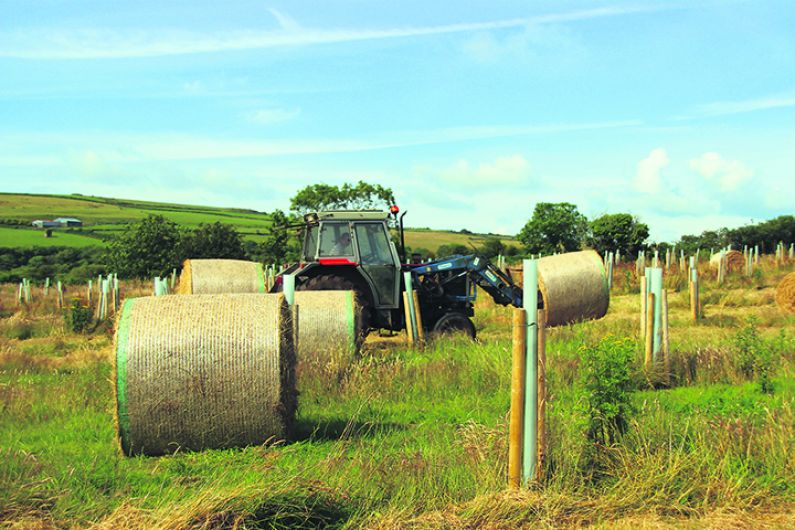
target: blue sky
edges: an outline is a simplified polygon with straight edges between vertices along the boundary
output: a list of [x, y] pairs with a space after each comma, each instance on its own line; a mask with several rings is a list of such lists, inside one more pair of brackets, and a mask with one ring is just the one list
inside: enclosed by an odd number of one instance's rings
[[370, 181], [393, 187], [411, 225], [515, 234], [529, 218], [537, 201], [569, 201], [591, 218], [604, 213], [630, 212], [651, 226], [653, 239], [667, 240], [721, 226], [735, 226], [793, 212], [795, 184], [795, 1], [725, 1], [597, 2], [568, 0], [432, 2], [331, 1], [129, 2], [45, 0], [0, 0], [0, 190], [40, 193], [77, 193], [270, 210], [289, 207], [289, 198], [306, 184]]

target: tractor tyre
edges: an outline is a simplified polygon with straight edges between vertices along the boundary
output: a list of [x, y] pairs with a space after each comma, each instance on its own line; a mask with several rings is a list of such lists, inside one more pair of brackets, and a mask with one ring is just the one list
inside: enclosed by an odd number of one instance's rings
[[432, 329], [435, 334], [456, 333], [464, 332], [471, 340], [476, 339], [476, 332], [474, 324], [469, 317], [462, 313], [454, 312], [447, 313], [437, 320]]
[[372, 307], [369, 298], [360, 286], [355, 285], [353, 281], [339, 276], [329, 275], [319, 275], [309, 279], [302, 284], [296, 286], [296, 290], [307, 291], [339, 290], [344, 291], [354, 291], [357, 311], [356, 320], [357, 345], [361, 346], [370, 329]]

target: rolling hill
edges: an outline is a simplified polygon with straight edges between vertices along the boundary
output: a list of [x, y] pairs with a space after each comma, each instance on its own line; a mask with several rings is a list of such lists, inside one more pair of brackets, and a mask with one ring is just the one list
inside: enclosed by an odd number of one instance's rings
[[[233, 225], [244, 238], [256, 241], [262, 240], [271, 223], [269, 214], [252, 210], [130, 200], [78, 195], [47, 195], [0, 193], [0, 247], [31, 247], [54, 246], [82, 247], [94, 245], [102, 246], [110, 236], [123, 230], [128, 223], [138, 221], [152, 214], [160, 215], [185, 227], [195, 227], [202, 223], [220, 222]], [[442, 245], [459, 244], [467, 246], [478, 245], [486, 236], [479, 234], [463, 234], [458, 232], [408, 228], [406, 232], [406, 244], [413, 249], [424, 248], [434, 252]], [[54, 229], [52, 238], [45, 238], [41, 230], [32, 228], [29, 223], [37, 219], [52, 219], [59, 217], [75, 217], [83, 221], [84, 227], [65, 229]], [[500, 236], [503, 242], [517, 244], [512, 237]]]

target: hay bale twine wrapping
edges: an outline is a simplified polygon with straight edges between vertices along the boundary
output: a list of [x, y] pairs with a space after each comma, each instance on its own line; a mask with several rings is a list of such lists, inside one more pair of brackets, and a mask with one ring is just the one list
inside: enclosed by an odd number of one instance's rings
[[298, 331], [296, 339], [297, 359], [302, 362], [330, 362], [336, 360], [350, 359], [357, 354], [360, 331], [357, 327], [357, 309], [354, 291], [333, 291], [320, 290], [316, 291], [295, 291], [295, 304], [298, 309]]
[[542, 294], [547, 326], [558, 326], [602, 317], [606, 314], [609, 303], [609, 293], [606, 274], [601, 257], [595, 251], [589, 250], [543, 257], [538, 260], [539, 290]]
[[775, 299], [778, 306], [782, 309], [788, 312], [795, 313], [795, 272], [793, 272], [784, 277], [777, 287], [776, 290]]
[[297, 398], [295, 387], [295, 355], [290, 311], [282, 294], [225, 294], [136, 298], [127, 300], [120, 314], [116, 335], [116, 376], [117, 417], [121, 446], [125, 454], [161, 455], [180, 449], [196, 450], [261, 444], [272, 438], [281, 439], [288, 435], [295, 413]]
[[[731, 250], [725, 253], [727, 265], [727, 272], [734, 272], [743, 271], [745, 266], [745, 259], [742, 252], [735, 250]], [[710, 267], [717, 269], [720, 263], [721, 253], [719, 252], [713, 255], [710, 259]]]
[[177, 294], [210, 294], [233, 293], [262, 293], [266, 291], [262, 263], [241, 260], [219, 259], [189, 259], [184, 262], [178, 286], [176, 290]]

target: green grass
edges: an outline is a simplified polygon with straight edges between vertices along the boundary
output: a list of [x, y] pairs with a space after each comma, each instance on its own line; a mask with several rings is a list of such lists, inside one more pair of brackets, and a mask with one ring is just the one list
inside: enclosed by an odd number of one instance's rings
[[43, 231], [30, 228], [9, 228], [0, 226], [0, 246], [5, 247], [47, 247], [54, 246], [77, 247], [100, 246], [104, 244], [102, 241], [96, 238], [69, 232], [62, 230], [53, 230], [51, 238], [45, 238]]
[[[634, 311], [632, 295], [616, 298], [607, 319], [549, 331], [548, 340], [550, 446], [547, 476], [538, 493], [505, 494], [511, 349], [505, 309], [486, 305], [477, 309], [482, 343], [445, 339], [419, 352], [391, 342], [373, 342], [362, 359], [344, 368], [302, 367], [299, 373], [300, 405], [294, 441], [273, 446], [209, 451], [156, 458], [120, 456], [115, 437], [109, 337], [70, 335], [50, 316], [20, 313], [0, 324], [0, 527], [25, 521], [50, 521], [54, 527], [85, 527], [99, 521], [106, 528], [425, 528], [518, 527], [524, 524], [552, 527], [616, 520], [628, 514], [650, 514], [697, 519], [715, 509], [749, 510], [795, 504], [795, 462], [790, 459], [795, 442], [793, 339], [790, 327], [775, 348], [781, 357], [773, 394], [764, 393], [732, 368], [734, 334], [679, 321], [672, 340], [699, 330], [699, 348], [715, 346], [720, 353], [701, 359], [692, 383], [676, 375], [674, 388], [653, 390], [638, 376], [629, 431], [619, 445], [594, 453], [583, 436], [580, 352], [583, 345], [596, 345], [606, 335], [633, 336], [623, 321]], [[682, 365], [691, 351], [674, 349], [673, 365]], [[766, 307], [745, 305], [746, 316]], [[764, 334], [773, 341], [780, 329], [770, 328]], [[640, 373], [640, 347], [634, 365]], [[34, 332], [18, 333], [27, 324]]]

